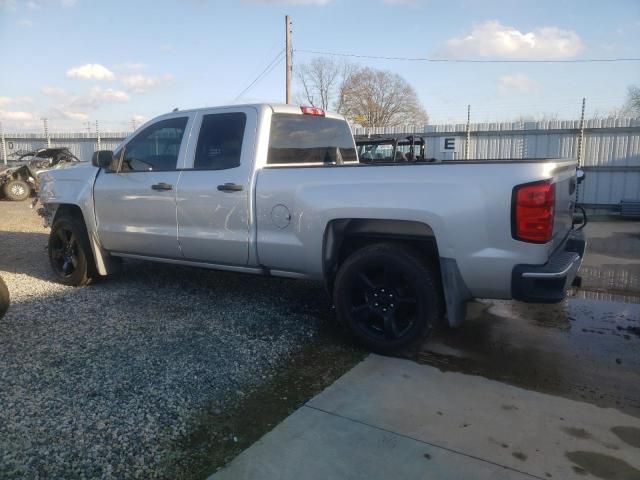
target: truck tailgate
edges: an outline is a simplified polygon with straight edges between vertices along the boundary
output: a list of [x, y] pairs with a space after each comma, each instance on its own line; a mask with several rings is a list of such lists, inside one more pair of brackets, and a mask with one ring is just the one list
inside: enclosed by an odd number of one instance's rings
[[563, 245], [572, 228], [574, 211], [576, 199], [576, 164], [565, 164], [560, 166], [554, 173], [555, 193], [555, 212], [552, 243], [552, 250], [554, 251]]

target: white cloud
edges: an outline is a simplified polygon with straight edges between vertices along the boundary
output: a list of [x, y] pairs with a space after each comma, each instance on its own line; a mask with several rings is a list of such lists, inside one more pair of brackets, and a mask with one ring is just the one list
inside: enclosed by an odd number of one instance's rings
[[66, 76], [70, 78], [88, 79], [105, 80], [112, 80], [116, 77], [109, 69], [99, 64], [85, 64], [85, 65], [69, 69], [66, 73]]
[[128, 102], [130, 98], [128, 94], [122, 91], [115, 90], [110, 88], [103, 90], [98, 87], [92, 90], [92, 94], [98, 98], [105, 102], [112, 102], [119, 103]]
[[166, 75], [159, 77], [151, 77], [138, 74], [125, 77], [122, 80], [123, 84], [131, 91], [138, 93], [145, 93], [152, 89], [169, 82], [174, 78], [170, 75]]
[[541, 27], [528, 32], [522, 32], [513, 27], [502, 25], [499, 21], [493, 20], [474, 26], [470, 32], [463, 36], [449, 39], [440, 54], [444, 56], [459, 58], [487, 57], [535, 59], [550, 59], [567, 58], [575, 56], [583, 47], [582, 41], [576, 32], [555, 27]]
[[27, 19], [23, 19], [23, 20], [18, 21], [18, 26], [29, 28], [33, 26], [33, 22], [32, 21]]
[[78, 96], [71, 99], [65, 106], [60, 109], [64, 111], [93, 110], [106, 103], [124, 103], [129, 101], [130, 97], [126, 92], [115, 90], [110, 88], [104, 89], [100, 87], [93, 87], [87, 94]]
[[146, 64], [138, 62], [125, 62], [115, 66], [115, 69], [120, 70], [142, 70], [146, 68], [147, 66]]
[[243, 0], [243, 3], [259, 4], [266, 5], [284, 5], [301, 6], [310, 5], [321, 6], [329, 4], [333, 0]]
[[538, 89], [538, 84], [534, 81], [524, 74], [514, 74], [510, 75], [506, 75], [499, 78], [498, 82], [498, 86], [501, 93], [510, 93], [514, 92], [521, 93], [531, 93]]
[[65, 111], [61, 111], [62, 116], [67, 119], [77, 121], [85, 121], [88, 119], [88, 115], [84, 113], [79, 112]]
[[0, 119], [12, 121], [23, 121], [32, 120], [34, 117], [32, 113], [23, 111], [10, 111], [0, 110]]
[[26, 96], [18, 97], [8, 97], [4, 96], [0, 98], [0, 107], [5, 106], [11, 104], [29, 104], [29, 105], [34, 103], [34, 100], [30, 97]]
[[52, 86], [44, 86], [41, 90], [42, 93], [47, 96], [54, 97], [63, 97], [67, 95], [65, 91], [65, 90], [62, 89], [58, 87]]

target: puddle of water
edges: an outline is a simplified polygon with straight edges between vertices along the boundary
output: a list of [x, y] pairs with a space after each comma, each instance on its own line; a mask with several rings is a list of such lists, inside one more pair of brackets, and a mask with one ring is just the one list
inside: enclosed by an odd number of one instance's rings
[[485, 301], [471, 303], [465, 323], [457, 330], [444, 327], [435, 330], [431, 338], [408, 356], [414, 360], [434, 366], [444, 371], [457, 371], [501, 381], [525, 388], [563, 396], [604, 406], [617, 408], [633, 415], [640, 416], [640, 336], [635, 334], [636, 329], [640, 330], [640, 304], [607, 302], [573, 297], [557, 305], [537, 305], [505, 301]]
[[[621, 459], [608, 455], [594, 452], [584, 451], [572, 451], [565, 454], [568, 459], [586, 472], [600, 479], [613, 480], [640, 480], [640, 471]], [[577, 474], [579, 472], [574, 469]]]
[[[624, 264], [601, 264], [593, 266], [585, 264], [581, 267], [580, 272], [583, 288], [588, 290], [592, 290], [621, 295], [630, 295], [640, 296], [640, 264], [629, 264], [628, 262]], [[636, 253], [636, 258], [640, 257], [640, 253]], [[640, 252], [640, 246], [637, 251]]]
[[633, 427], [629, 426], [615, 426], [611, 430], [620, 440], [633, 447], [640, 448], [640, 428]]
[[582, 439], [590, 439], [593, 437], [592, 436], [588, 431], [583, 428], [571, 427], [562, 427], [561, 430], [575, 438]]

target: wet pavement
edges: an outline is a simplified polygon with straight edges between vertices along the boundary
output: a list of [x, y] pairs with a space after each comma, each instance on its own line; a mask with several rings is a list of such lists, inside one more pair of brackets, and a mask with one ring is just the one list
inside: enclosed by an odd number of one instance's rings
[[470, 304], [466, 323], [459, 329], [441, 328], [409, 357], [446, 371], [454, 371], [481, 376], [524, 388], [584, 401], [605, 407], [613, 407], [640, 418], [640, 222], [591, 222], [587, 227], [588, 249], [581, 272], [584, 286], [572, 292], [564, 302], [554, 305], [537, 305], [505, 301], [480, 301]]
[[640, 480], [640, 251], [640, 222], [598, 222], [586, 226], [590, 245], [582, 270], [583, 286], [558, 305], [536, 305], [507, 301], [477, 301], [470, 304], [466, 322], [457, 330], [439, 326], [424, 344], [401, 359], [371, 355], [303, 406], [211, 478], [216, 479], [322, 479], [326, 478], [381, 479], [391, 478], [456, 480], [461, 478], [522, 480], [526, 478], [579, 480], [587, 477], [614, 480]]

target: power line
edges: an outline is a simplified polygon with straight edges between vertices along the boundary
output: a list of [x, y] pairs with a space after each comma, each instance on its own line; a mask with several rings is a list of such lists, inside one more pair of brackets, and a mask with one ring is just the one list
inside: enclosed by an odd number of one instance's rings
[[294, 52], [322, 55], [357, 58], [402, 61], [439, 63], [601, 63], [624, 62], [640, 62], [640, 58], [628, 57], [630, 58], [601, 58], [579, 59], [483, 59], [465, 59], [443, 58], [410, 57], [382, 56], [356, 54], [321, 51], [298, 49]]
[[257, 83], [261, 80], [273, 70], [280, 62], [283, 58], [282, 54], [284, 53], [285, 49], [283, 48], [276, 56], [262, 71], [251, 83], [234, 98], [234, 101], [238, 100], [241, 97], [248, 91]]

